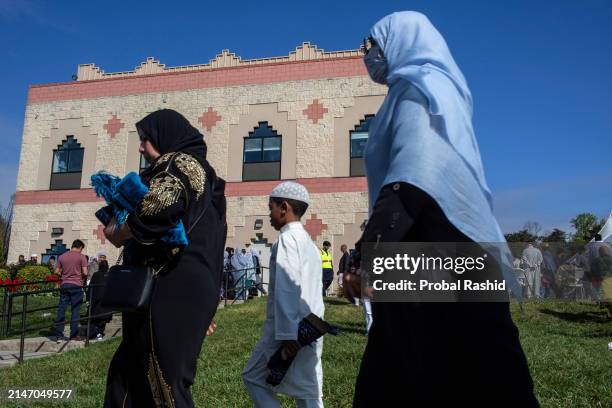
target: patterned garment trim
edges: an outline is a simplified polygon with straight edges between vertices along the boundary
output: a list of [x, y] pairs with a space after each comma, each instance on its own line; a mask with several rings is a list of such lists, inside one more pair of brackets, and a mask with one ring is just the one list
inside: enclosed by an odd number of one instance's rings
[[170, 173], [162, 172], [156, 175], [150, 180], [149, 191], [143, 198], [141, 206], [141, 214], [147, 216], [155, 215], [174, 204], [178, 202], [180, 196], [184, 191], [184, 186], [180, 179]]
[[196, 193], [196, 201], [200, 198], [204, 192], [206, 178], [206, 174], [202, 166], [195, 158], [188, 154], [183, 153], [179, 153], [174, 160], [175, 165], [181, 172], [187, 176], [190, 186]]

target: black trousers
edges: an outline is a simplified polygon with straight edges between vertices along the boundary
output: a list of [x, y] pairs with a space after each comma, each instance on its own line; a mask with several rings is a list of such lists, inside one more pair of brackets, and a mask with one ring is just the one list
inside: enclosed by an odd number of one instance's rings
[[[372, 307], [374, 321], [361, 364], [355, 390], [354, 407], [446, 407], [450, 406], [489, 407], [538, 407], [533, 391], [533, 385], [526, 359], [520, 344], [518, 330], [512, 321], [508, 303], [383, 303], [373, 302]], [[417, 188], [405, 183], [395, 183], [382, 189], [361, 240], [356, 246], [358, 250], [361, 242], [373, 242], [378, 239], [383, 242], [470, 242], [469, 238], [452, 225], [432, 198]]]

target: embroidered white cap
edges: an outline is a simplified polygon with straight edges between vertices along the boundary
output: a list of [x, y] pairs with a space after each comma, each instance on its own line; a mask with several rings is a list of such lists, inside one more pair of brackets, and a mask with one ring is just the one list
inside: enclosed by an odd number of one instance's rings
[[306, 188], [302, 185], [296, 182], [291, 181], [287, 181], [281, 183], [274, 188], [271, 193], [270, 197], [290, 199], [298, 201], [309, 204], [309, 194]]

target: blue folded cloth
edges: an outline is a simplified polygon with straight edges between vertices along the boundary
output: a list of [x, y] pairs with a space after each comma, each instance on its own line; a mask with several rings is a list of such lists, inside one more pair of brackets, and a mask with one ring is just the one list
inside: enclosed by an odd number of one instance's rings
[[[112, 209], [119, 225], [124, 223], [130, 213], [134, 212], [138, 204], [149, 190], [147, 186], [143, 184], [138, 174], [134, 172], [130, 172], [123, 179], [102, 171], [91, 175], [91, 184], [95, 191], [98, 197], [102, 197]], [[160, 240], [172, 247], [186, 247], [188, 242], [184, 226], [181, 220], [166, 233]]]

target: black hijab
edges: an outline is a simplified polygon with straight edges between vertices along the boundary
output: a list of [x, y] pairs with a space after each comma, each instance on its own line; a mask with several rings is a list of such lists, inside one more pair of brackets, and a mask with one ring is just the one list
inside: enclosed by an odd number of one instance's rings
[[164, 109], [151, 113], [135, 124], [137, 128], [151, 142], [158, 152], [162, 155], [173, 152], [182, 152], [190, 154], [198, 160], [201, 164], [205, 165], [207, 148], [202, 135], [196, 128], [192, 126], [186, 118], [176, 111], [169, 109]]

